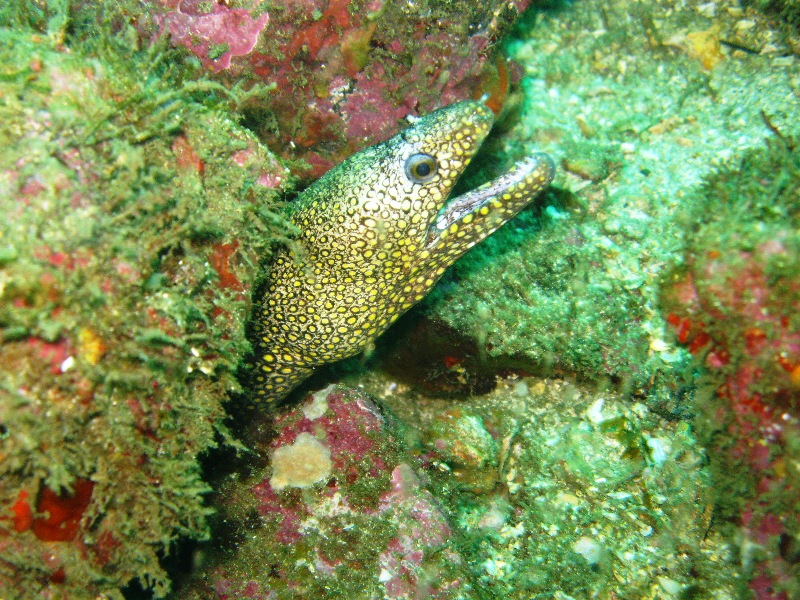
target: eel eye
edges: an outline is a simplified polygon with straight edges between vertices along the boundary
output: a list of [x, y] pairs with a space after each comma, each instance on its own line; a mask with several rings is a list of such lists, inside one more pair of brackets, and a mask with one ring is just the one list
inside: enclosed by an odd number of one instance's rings
[[406, 175], [412, 181], [418, 183], [423, 183], [432, 179], [436, 174], [438, 166], [435, 158], [430, 155], [421, 153], [410, 156], [407, 160], [405, 166]]

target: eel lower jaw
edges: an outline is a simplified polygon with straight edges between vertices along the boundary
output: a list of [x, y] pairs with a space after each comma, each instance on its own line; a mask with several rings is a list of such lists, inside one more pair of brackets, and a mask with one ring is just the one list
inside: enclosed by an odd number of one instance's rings
[[[431, 248], [439, 243], [443, 232], [447, 231], [453, 224], [470, 223], [479, 216], [487, 216], [493, 213], [502, 213], [502, 222], [507, 221], [528, 204], [552, 182], [555, 172], [555, 166], [550, 156], [543, 153], [536, 153], [516, 163], [510, 170], [475, 189], [448, 200], [428, 229], [426, 247]], [[482, 209], [488, 206], [488, 212]]]

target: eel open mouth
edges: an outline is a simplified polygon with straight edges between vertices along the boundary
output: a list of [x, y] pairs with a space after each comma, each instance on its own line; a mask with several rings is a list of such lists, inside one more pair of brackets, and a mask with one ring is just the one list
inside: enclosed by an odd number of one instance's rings
[[507, 172], [473, 190], [449, 199], [429, 228], [426, 245], [429, 249], [449, 234], [467, 238], [471, 245], [486, 237], [514, 216], [527, 205], [552, 182], [555, 172], [555, 166], [549, 155], [542, 153], [536, 153], [518, 162]]

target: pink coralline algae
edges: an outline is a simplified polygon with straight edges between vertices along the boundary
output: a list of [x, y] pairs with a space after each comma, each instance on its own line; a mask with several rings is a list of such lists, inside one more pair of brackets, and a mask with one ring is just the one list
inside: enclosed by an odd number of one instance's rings
[[798, 496], [800, 488], [786, 476], [786, 462], [791, 459], [795, 442], [800, 436], [798, 408], [800, 401], [800, 334], [791, 323], [798, 310], [797, 296], [800, 291], [800, 280], [785, 277], [769, 278], [766, 273], [768, 260], [786, 253], [781, 244], [771, 240], [752, 251], [721, 254], [713, 253], [697, 259], [693, 269], [673, 286], [674, 299], [679, 303], [667, 318], [675, 328], [679, 341], [686, 344], [692, 354], [703, 358], [711, 381], [715, 383], [717, 397], [725, 403], [717, 407], [716, 419], [727, 424], [727, 433], [731, 439], [725, 449], [729, 459], [745, 468], [754, 479], [755, 497], [745, 500], [741, 513], [742, 535], [765, 550], [771, 558], [758, 565], [751, 586], [759, 600], [784, 600], [789, 597], [783, 592], [771, 593], [774, 583], [789, 579], [790, 565], [781, 556], [782, 541], [792, 535], [785, 522], [797, 523], [797, 508], [783, 507], [776, 499]]
[[[461, 588], [461, 581], [457, 579], [444, 584], [422, 583], [419, 576], [424, 567], [425, 553], [424, 548], [445, 548], [452, 532], [434, 498], [423, 486], [411, 467], [407, 464], [400, 464], [392, 471], [391, 490], [381, 497], [380, 512], [402, 510], [408, 515], [404, 526], [399, 530], [397, 538], [393, 539], [381, 553], [379, 559], [381, 569], [379, 578], [385, 587], [385, 594], [387, 598], [446, 597], [447, 591]], [[460, 562], [462, 558], [451, 549], [445, 549], [445, 554], [453, 561]]]
[[703, 205], [703, 222], [691, 238], [685, 264], [669, 280], [662, 293], [667, 322], [673, 327], [678, 342], [684, 345], [703, 367], [698, 385], [703, 417], [712, 423], [713, 436], [709, 440], [709, 453], [717, 479], [715, 483], [727, 518], [750, 550], [749, 586], [759, 600], [783, 600], [799, 595], [796, 541], [800, 525], [800, 509], [795, 500], [800, 493], [797, 480], [791, 473], [797, 463], [800, 435], [800, 268], [796, 238], [798, 194], [800, 183], [796, 146], [793, 156], [778, 144], [753, 154], [738, 171], [724, 172], [708, 184], [709, 206]]
[[800, 307], [794, 297], [800, 294], [800, 281], [787, 278], [771, 279], [766, 271], [767, 262], [786, 256], [787, 251], [778, 240], [762, 243], [752, 251], [710, 253], [695, 262], [695, 267], [673, 285], [674, 298], [682, 307], [666, 315], [680, 342], [686, 344], [693, 355], [704, 356], [706, 367], [725, 374], [725, 389], [720, 392], [732, 400], [737, 411], [752, 410], [758, 413], [768, 412], [775, 407], [787, 407], [796, 403], [800, 381], [800, 333], [792, 325], [792, 317]]
[[488, 94], [490, 106], [497, 111], [508, 90], [508, 74], [504, 61], [496, 59], [494, 47], [530, 0], [475, 2], [462, 1], [432, 4], [394, 3], [377, 0], [310, 0], [288, 2], [245, 0], [234, 9], [218, 2], [148, 0], [153, 9], [153, 27], [143, 20], [137, 27], [149, 38], [168, 32], [174, 45], [185, 47], [200, 59], [204, 67], [228, 85], [264, 83], [276, 85], [270, 94], [252, 100], [244, 107], [252, 127], [283, 159], [302, 159], [306, 164], [295, 163], [294, 170], [303, 176], [316, 177], [354, 152], [392, 136], [407, 115], [421, 115], [443, 105]]
[[255, 46], [261, 33], [266, 29], [269, 19], [266, 13], [256, 17], [243, 9], [232, 9], [223, 4], [212, 4], [210, 13], [200, 9], [206, 2], [179, 1], [165, 3], [172, 10], [164, 15], [156, 16], [156, 20], [170, 36], [173, 44], [186, 47], [201, 60], [204, 67], [215, 74], [230, 67], [232, 58], [249, 54]]
[[[267, 448], [272, 464], [249, 480], [219, 492], [225, 526], [247, 529], [235, 552], [216, 556], [183, 597], [196, 598], [260, 597], [293, 598], [300, 588], [311, 598], [348, 597], [356, 588], [362, 597], [413, 598], [452, 598], [469, 591], [463, 576], [464, 561], [453, 545], [453, 531], [433, 495], [424, 487], [393, 428], [393, 424], [364, 393], [331, 387], [311, 395], [304, 404], [276, 417], [276, 434]], [[258, 520], [237, 521], [235, 515], [258, 514]]]

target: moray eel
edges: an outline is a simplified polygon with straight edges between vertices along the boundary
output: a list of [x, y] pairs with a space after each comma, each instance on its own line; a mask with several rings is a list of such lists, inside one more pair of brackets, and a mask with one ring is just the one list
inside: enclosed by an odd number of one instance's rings
[[255, 398], [267, 402], [278, 402], [321, 365], [348, 357], [364, 349], [404, 312], [424, 297], [455, 260], [509, 220], [552, 182], [554, 165], [548, 155], [537, 153], [516, 164], [510, 171], [470, 192], [448, 200], [449, 193], [492, 127], [493, 113], [481, 103], [469, 101], [452, 104], [413, 121], [409, 127], [392, 138], [353, 155], [310, 186], [289, 206], [289, 218], [301, 231], [296, 249], [284, 249], [277, 255], [263, 289], [263, 297], [254, 299], [253, 327], [256, 357]]

